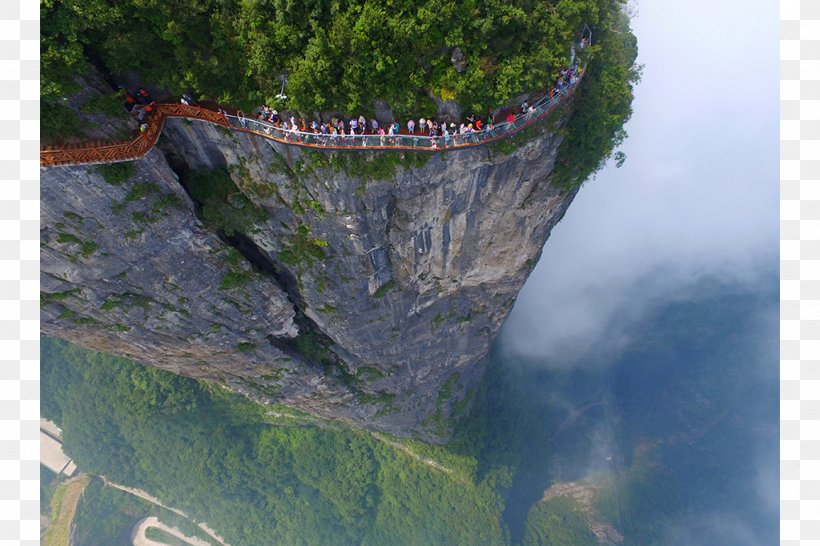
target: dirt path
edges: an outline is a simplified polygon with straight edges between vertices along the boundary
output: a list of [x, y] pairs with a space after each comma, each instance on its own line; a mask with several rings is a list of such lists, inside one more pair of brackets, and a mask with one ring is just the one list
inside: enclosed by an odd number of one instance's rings
[[68, 480], [59, 486], [52, 499], [51, 507], [52, 511], [51, 522], [43, 538], [42, 546], [69, 546], [72, 522], [75, 515], [77, 506], [84, 490], [90, 482], [90, 477], [84, 474]]
[[193, 546], [212, 546], [212, 545], [196, 537], [190, 537], [185, 535], [178, 529], [167, 525], [159, 521], [158, 518], [152, 516], [141, 519], [133, 526], [130, 538], [133, 546], [168, 546], [164, 543], [155, 541], [146, 537], [146, 532], [149, 527], [154, 527], [162, 530]]
[[[151, 503], [166, 509], [194, 522], [192, 518], [182, 511], [165, 505], [157, 498], [140, 489], [123, 486], [107, 480], [104, 476], [99, 476], [105, 484], [121, 490], [143, 499]], [[203, 522], [201, 523], [196, 523], [198, 527], [223, 546], [229, 546], [225, 541]]]
[[371, 435], [378, 440], [390, 446], [403, 452], [415, 460], [445, 473], [468, 485], [473, 485], [470, 481], [457, 474], [451, 469], [440, 463], [430, 458], [420, 456], [410, 448], [402, 443], [391, 440], [387, 437], [377, 432], [371, 432]]

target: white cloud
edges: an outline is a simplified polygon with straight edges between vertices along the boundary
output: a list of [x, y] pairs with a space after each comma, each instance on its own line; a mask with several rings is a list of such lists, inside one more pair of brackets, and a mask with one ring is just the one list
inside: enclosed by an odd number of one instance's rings
[[706, 276], [728, 281], [757, 282], [760, 266], [776, 263], [778, 236], [778, 116], [777, 2], [760, 0], [696, 1], [683, 4], [669, 0], [641, 3], [639, 16], [633, 23], [639, 42], [639, 62], [645, 65], [643, 80], [637, 87], [633, 118], [627, 126], [630, 136], [623, 147], [629, 158], [622, 169], [607, 168], [584, 186], [562, 222], [555, 229], [503, 332], [506, 347], [522, 354], [546, 356], [568, 362], [592, 348], [611, 351], [629, 338], [629, 325], [655, 304], [678, 298], [683, 290]]

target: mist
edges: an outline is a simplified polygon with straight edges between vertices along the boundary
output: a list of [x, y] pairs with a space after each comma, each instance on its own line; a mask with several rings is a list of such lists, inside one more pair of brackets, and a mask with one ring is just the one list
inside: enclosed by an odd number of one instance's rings
[[[542, 257], [520, 294], [498, 340], [496, 360], [507, 374], [515, 370], [527, 376], [533, 408], [546, 407], [541, 416], [568, 415], [595, 400], [591, 386], [572, 393], [570, 386], [600, 384], [604, 390], [621, 388], [615, 399], [635, 401], [630, 414], [621, 410], [619, 431], [594, 411], [563, 435], [529, 443], [528, 449], [537, 453], [571, 453], [562, 461], [565, 474], [550, 479], [584, 479], [610, 467], [615, 473], [630, 466], [629, 448], [619, 461], [620, 446], [634, 446], [642, 440], [670, 442], [674, 432], [698, 430], [695, 414], [677, 420], [706, 396], [736, 419], [717, 435], [737, 434], [743, 441], [692, 439], [688, 458], [669, 463], [682, 480], [701, 478], [707, 488], [728, 487], [736, 505], [721, 507], [721, 514], [702, 511], [694, 499], [663, 529], [663, 544], [762, 544], [776, 536], [778, 506], [777, 407], [779, 199], [778, 4], [774, 0], [678, 2], [659, 0], [631, 5], [643, 76], [635, 89], [632, 118], [625, 127], [629, 135], [621, 149], [628, 157], [620, 170], [609, 164], [584, 186], [545, 245]], [[656, 346], [649, 361], [639, 358], [643, 340], [668, 311], [685, 309], [691, 303], [714, 330], [706, 333], [684, 322], [665, 353]], [[712, 463], [727, 471], [741, 458], [749, 465], [742, 475], [721, 482], [696, 455], [719, 446], [722, 457]], [[746, 301], [750, 315], [721, 308], [722, 302]], [[521, 488], [522, 505], [537, 498], [537, 486]], [[509, 515], [514, 538], [523, 515]], [[698, 375], [688, 378], [680, 371], [693, 368], [698, 358]], [[537, 469], [519, 481], [537, 482]], [[575, 461], [575, 473], [567, 476], [568, 461]], [[667, 385], [666, 398], [651, 394]], [[725, 371], [734, 374], [731, 381], [718, 376]], [[714, 384], [725, 390], [707, 393]], [[661, 412], [662, 419], [642, 418]], [[713, 314], [725, 318], [723, 322], [710, 319]]]
[[634, 337], [634, 326], [652, 308], [684, 297], [706, 278], [750, 285], [771, 281], [771, 267], [776, 267], [778, 247], [778, 111], [777, 2], [765, 0], [712, 2], [701, 0], [685, 3], [663, 0], [635, 4], [632, 26], [639, 40], [639, 63], [644, 65], [642, 81], [636, 86], [632, 118], [626, 127], [629, 137], [622, 147], [628, 158], [620, 170], [610, 164], [584, 186], [562, 222], [557, 225], [547, 243], [541, 259], [521, 293], [502, 334], [505, 348], [521, 356], [538, 356], [549, 365], [570, 366], [600, 354], [619, 350]]

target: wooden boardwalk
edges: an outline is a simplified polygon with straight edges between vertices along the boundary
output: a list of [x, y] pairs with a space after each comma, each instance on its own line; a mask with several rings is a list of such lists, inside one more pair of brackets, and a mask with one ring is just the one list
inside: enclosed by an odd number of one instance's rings
[[166, 118], [181, 118], [208, 122], [233, 130], [253, 134], [288, 145], [326, 150], [344, 150], [440, 152], [481, 146], [510, 137], [548, 117], [555, 109], [573, 95], [584, 74], [582, 69], [574, 83], [568, 86], [553, 98], [545, 95], [535, 103], [536, 111], [518, 116], [514, 122], [499, 123], [493, 130], [454, 135], [449, 138], [402, 134], [391, 136], [372, 135], [324, 135], [306, 131], [292, 131], [250, 118], [240, 117], [200, 106], [193, 106], [176, 103], [157, 103], [151, 116], [147, 120], [147, 128], [132, 140], [123, 142], [97, 141], [61, 146], [45, 146], [41, 148], [40, 157], [41, 167], [102, 164], [134, 160], [146, 155], [156, 143], [162, 131]]

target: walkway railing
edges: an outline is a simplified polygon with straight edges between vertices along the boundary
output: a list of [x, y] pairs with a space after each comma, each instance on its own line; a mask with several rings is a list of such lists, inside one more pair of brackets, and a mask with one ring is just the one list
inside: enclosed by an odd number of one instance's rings
[[203, 108], [174, 103], [171, 104], [156, 104], [154, 113], [149, 119], [147, 129], [131, 141], [115, 143], [96, 141], [58, 147], [50, 146], [41, 147], [40, 158], [41, 167], [47, 167], [63, 165], [98, 164], [119, 162], [137, 159], [145, 155], [156, 143], [164, 125], [165, 117], [178, 117], [206, 121], [228, 127], [224, 114]]
[[430, 152], [459, 149], [483, 145], [509, 137], [544, 119], [559, 105], [574, 93], [585, 72], [580, 70], [574, 82], [566, 85], [552, 96], [546, 95], [534, 103], [531, 110], [516, 117], [515, 121], [496, 124], [493, 128], [469, 133], [432, 137], [419, 134], [377, 135], [327, 135], [303, 131], [295, 131], [278, 127], [269, 122], [227, 114], [200, 107], [180, 104], [157, 104], [147, 129], [130, 142], [112, 143], [96, 142], [58, 147], [47, 146], [41, 148], [41, 167], [68, 165], [112, 163], [137, 159], [145, 155], [156, 143], [162, 130], [166, 116], [206, 121], [236, 130], [255, 134], [284, 144], [330, 150], [389, 150], [393, 149]]

